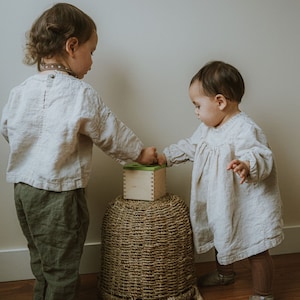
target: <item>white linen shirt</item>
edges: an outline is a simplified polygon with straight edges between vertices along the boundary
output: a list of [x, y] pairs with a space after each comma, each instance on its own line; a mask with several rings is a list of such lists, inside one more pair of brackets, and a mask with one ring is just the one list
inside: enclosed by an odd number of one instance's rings
[[71, 76], [58, 72], [47, 74], [39, 73], [30, 77], [11, 91], [8, 102], [4, 108], [1, 121], [1, 133], [9, 143], [10, 149], [7, 171], [7, 181], [13, 183], [22, 182], [40, 189], [55, 191], [66, 191], [86, 187], [90, 176], [93, 143], [107, 154], [121, 163], [130, 160], [135, 160], [139, 155], [143, 147], [142, 143], [136, 135], [115, 116], [112, 112], [102, 101], [94, 89], [88, 84]]
[[[193, 165], [191, 189], [190, 215], [196, 251], [200, 254], [209, 251], [213, 246], [218, 250], [218, 263], [226, 265], [262, 252], [276, 246], [283, 240], [281, 210], [281, 201], [273, 156], [263, 132], [245, 113], [241, 112], [232, 118], [219, 128], [208, 127], [202, 122], [190, 138], [181, 140], [176, 144], [172, 145], [163, 150], [167, 160], [167, 165], [179, 164], [186, 161], [192, 161]], [[240, 184], [240, 178], [231, 170], [227, 170], [227, 166], [234, 158], [250, 162], [250, 175], [246, 183]]]

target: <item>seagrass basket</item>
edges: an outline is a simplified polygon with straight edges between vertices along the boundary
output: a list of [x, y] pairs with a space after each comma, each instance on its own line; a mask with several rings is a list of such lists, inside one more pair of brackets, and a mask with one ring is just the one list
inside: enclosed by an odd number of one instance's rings
[[168, 194], [154, 201], [142, 201], [123, 199], [120, 195], [111, 203], [105, 214], [102, 225], [101, 270], [99, 274], [98, 287], [98, 297], [103, 300], [138, 299], [170, 299], [174, 300], [197, 299], [202, 299], [196, 286], [192, 234], [187, 206], [177, 195]]

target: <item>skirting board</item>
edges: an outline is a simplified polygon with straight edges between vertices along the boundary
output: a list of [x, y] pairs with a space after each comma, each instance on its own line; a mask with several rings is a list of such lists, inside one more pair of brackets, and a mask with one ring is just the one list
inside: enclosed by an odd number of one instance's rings
[[[28, 249], [12, 249], [8, 250], [0, 250], [0, 282], [22, 280], [33, 278], [29, 263], [30, 262]], [[100, 254], [101, 244], [100, 243], [86, 243], [85, 245], [81, 263], [80, 272], [81, 274], [96, 273], [99, 271], [100, 265]], [[299, 241], [300, 231], [300, 226], [294, 226], [292, 227], [285, 227], [284, 230], [285, 238], [282, 244], [270, 251], [272, 255], [276, 255], [300, 252], [300, 245]], [[195, 262], [201, 262], [210, 261], [214, 260], [214, 254], [212, 250], [207, 253], [195, 256]]]
[[[31, 271], [30, 264], [30, 258], [28, 249], [13, 249], [11, 250], [0, 250], [0, 282], [13, 281], [20, 280], [33, 279], [34, 277]], [[84, 249], [81, 261], [80, 270], [80, 274], [98, 273], [100, 266], [100, 251], [101, 247], [100, 243], [85, 243]]]

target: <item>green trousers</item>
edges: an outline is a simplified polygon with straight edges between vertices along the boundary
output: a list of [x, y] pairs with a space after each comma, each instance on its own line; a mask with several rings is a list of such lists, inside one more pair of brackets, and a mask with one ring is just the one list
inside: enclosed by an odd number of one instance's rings
[[23, 232], [28, 242], [28, 247], [30, 252], [31, 268], [36, 280], [34, 291], [34, 300], [75, 300], [79, 282], [79, 266], [85, 240], [89, 223], [89, 216], [85, 196], [84, 189], [78, 189], [73, 191], [61, 192], [56, 192], [37, 189], [28, 185], [21, 183], [15, 184], [15, 201], [18, 218]]

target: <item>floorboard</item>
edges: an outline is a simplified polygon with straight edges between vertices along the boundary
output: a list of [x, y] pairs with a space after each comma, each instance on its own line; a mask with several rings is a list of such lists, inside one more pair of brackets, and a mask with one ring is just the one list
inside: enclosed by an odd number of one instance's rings
[[[274, 289], [275, 300], [300, 300], [300, 253], [293, 254], [289, 254], [273, 256], [275, 268]], [[213, 287], [201, 288], [200, 291], [205, 300], [247, 300], [252, 293], [251, 273], [248, 259], [234, 264], [237, 275], [235, 284], [222, 287]], [[6, 282], [0, 283], [0, 300], [32, 300], [32, 292], [34, 281], [32, 280], [24, 280], [26, 281]], [[97, 300], [96, 294], [97, 274], [88, 274], [86, 275], [81, 275], [81, 286], [78, 300]], [[196, 270], [197, 276], [199, 276], [213, 270], [215, 266], [214, 262], [196, 263]]]

